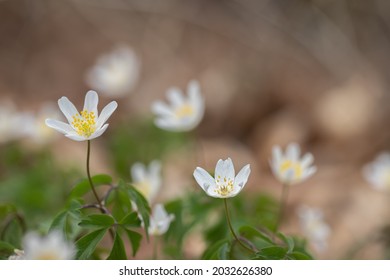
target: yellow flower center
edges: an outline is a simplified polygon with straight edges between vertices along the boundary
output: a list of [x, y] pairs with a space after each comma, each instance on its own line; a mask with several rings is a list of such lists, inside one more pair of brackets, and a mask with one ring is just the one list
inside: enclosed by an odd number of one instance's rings
[[84, 110], [79, 113], [73, 116], [72, 126], [74, 127], [76, 131], [80, 136], [89, 137], [95, 132], [96, 128], [96, 117], [94, 112], [90, 112], [86, 110]]
[[300, 179], [303, 174], [303, 170], [302, 166], [299, 162], [295, 162], [290, 160], [285, 160], [280, 164], [279, 171], [282, 175], [283, 174], [289, 170], [293, 170], [293, 175], [292, 179]]
[[222, 196], [226, 196], [230, 194], [232, 192], [233, 188], [233, 180], [229, 179], [228, 180], [225, 176], [222, 180], [220, 175], [219, 177], [218, 175], [216, 182], [217, 187], [215, 190], [216, 193]]
[[181, 119], [182, 118], [189, 117], [193, 115], [194, 114], [194, 110], [192, 106], [189, 104], [183, 104], [183, 105], [176, 109], [175, 113], [176, 117]]

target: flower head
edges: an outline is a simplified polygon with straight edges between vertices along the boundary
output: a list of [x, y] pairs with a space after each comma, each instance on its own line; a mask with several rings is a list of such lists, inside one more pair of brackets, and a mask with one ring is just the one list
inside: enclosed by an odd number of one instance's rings
[[150, 204], [154, 200], [161, 186], [161, 163], [156, 160], [150, 163], [148, 167], [142, 164], [137, 162], [131, 168], [131, 173], [134, 185], [139, 191], [148, 201]]
[[323, 212], [319, 209], [306, 206], [301, 206], [298, 210], [298, 214], [300, 221], [301, 228], [304, 234], [309, 240], [310, 242], [317, 251], [322, 251], [326, 249], [327, 245], [327, 241], [331, 232], [329, 225], [325, 223], [324, 218]]
[[188, 85], [188, 96], [184, 96], [178, 88], [170, 88], [167, 92], [167, 97], [170, 103], [169, 105], [160, 101], [153, 102], [152, 109], [153, 113], [157, 115], [155, 122], [156, 126], [162, 129], [179, 132], [184, 131], [189, 131], [195, 128], [199, 124], [203, 117], [204, 113], [204, 100], [201, 94], [199, 83], [196, 81], [191, 81]]
[[140, 63], [139, 59], [135, 53], [131, 48], [124, 46], [117, 46], [112, 52], [103, 55], [98, 59], [96, 63], [88, 72], [86, 78], [87, 83], [93, 88], [106, 95], [119, 97], [130, 92], [135, 86], [139, 77], [140, 67]]
[[244, 187], [248, 180], [251, 171], [249, 164], [245, 165], [236, 176], [234, 166], [232, 161], [229, 157], [226, 161], [221, 159], [217, 162], [215, 170], [215, 178], [212, 177], [207, 171], [200, 167], [197, 167], [194, 172], [193, 175], [195, 179], [200, 186], [209, 196], [217, 198], [227, 198], [236, 196]]
[[381, 190], [385, 190], [390, 191], [390, 153], [386, 152], [383, 152], [377, 156], [374, 161], [368, 164], [363, 167], [363, 174], [366, 180], [371, 184], [374, 189]]
[[156, 204], [153, 209], [152, 214], [150, 217], [150, 223], [148, 231], [151, 235], [162, 235], [166, 233], [168, 231], [170, 224], [174, 219], [175, 218], [173, 214], [168, 214], [162, 204]]
[[75, 250], [74, 245], [64, 240], [63, 236], [60, 232], [54, 231], [45, 236], [41, 236], [35, 233], [29, 233], [24, 237], [23, 241], [23, 245], [24, 251], [18, 251], [17, 254], [19, 258], [16, 259], [33, 260], [68, 260], [73, 259], [75, 254]]
[[316, 172], [316, 167], [311, 165], [314, 159], [312, 153], [307, 153], [300, 159], [300, 148], [296, 143], [292, 143], [287, 146], [286, 153], [284, 154], [279, 146], [274, 146], [272, 152], [272, 159], [270, 162], [271, 168], [276, 178], [283, 183], [289, 185], [299, 183], [303, 181], [312, 175]]
[[46, 125], [62, 133], [69, 138], [76, 141], [82, 141], [94, 139], [102, 135], [109, 125], [105, 123], [117, 107], [117, 103], [114, 100], [104, 107], [100, 115], [98, 115], [97, 107], [98, 105], [98, 94], [94, 91], [88, 91], [85, 97], [84, 109], [80, 113], [77, 110], [67, 97], [63, 97], [58, 100], [58, 104], [60, 109], [67, 119], [69, 124], [53, 119], [46, 119]]

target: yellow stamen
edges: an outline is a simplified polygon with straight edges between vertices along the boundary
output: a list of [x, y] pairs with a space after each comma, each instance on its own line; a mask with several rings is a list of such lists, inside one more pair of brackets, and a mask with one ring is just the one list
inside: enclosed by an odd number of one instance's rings
[[175, 114], [177, 118], [183, 118], [192, 116], [194, 114], [194, 110], [192, 106], [189, 104], [183, 104], [183, 105], [176, 109]]
[[295, 162], [290, 160], [285, 160], [280, 164], [279, 171], [282, 175], [283, 174], [289, 170], [293, 169], [293, 178], [291, 179], [300, 179], [303, 174], [303, 170], [302, 166], [299, 162]]
[[[223, 182], [219, 182], [221, 181], [217, 179], [216, 181], [217, 187], [215, 190], [216, 193], [224, 197], [229, 195], [233, 190], [233, 180], [227, 179], [225, 176], [223, 179]], [[220, 176], [217, 177], [220, 179]]]
[[90, 112], [86, 110], [82, 110], [80, 114], [77, 114], [73, 116], [72, 126], [74, 127], [76, 131], [80, 136], [89, 137], [95, 132], [96, 128], [96, 117], [94, 112]]

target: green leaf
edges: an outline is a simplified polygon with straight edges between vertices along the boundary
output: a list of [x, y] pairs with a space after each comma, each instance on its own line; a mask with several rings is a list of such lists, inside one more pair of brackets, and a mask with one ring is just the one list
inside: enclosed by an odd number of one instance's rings
[[293, 252], [289, 254], [288, 255], [289, 258], [293, 260], [312, 260], [313, 258], [309, 255], [302, 252], [298, 252], [296, 251], [294, 252]]
[[110, 254], [107, 259], [110, 260], [126, 260], [127, 258], [126, 252], [125, 249], [124, 244], [118, 232], [116, 232], [115, 237], [114, 243]]
[[8, 257], [14, 253], [14, 251], [15, 247], [11, 244], [3, 241], [0, 241], [0, 259], [8, 259]]
[[87, 217], [87, 218], [83, 220], [79, 223], [80, 226], [87, 227], [109, 228], [113, 225], [115, 224], [115, 220], [110, 216], [106, 214], [93, 214], [88, 216]]
[[127, 227], [140, 227], [141, 223], [141, 221], [138, 216], [138, 213], [136, 212], [132, 212], [124, 217], [119, 223], [121, 225]]
[[125, 229], [126, 232], [129, 240], [132, 246], [132, 256], [134, 257], [138, 251], [142, 239], [142, 235], [139, 233], [131, 230]]
[[65, 235], [68, 240], [74, 239], [79, 232], [80, 229], [78, 225], [81, 219], [81, 214], [80, 210], [81, 206], [80, 202], [76, 200], [72, 200], [69, 205], [69, 209], [65, 210], [61, 212], [55, 217], [50, 226], [49, 231], [57, 230], [61, 232]]
[[[88, 178], [81, 180], [79, 183], [74, 186], [69, 196], [70, 199], [75, 198], [81, 197], [87, 193], [91, 190], [91, 187]], [[96, 175], [91, 178], [94, 185], [96, 187], [103, 185], [110, 185], [112, 182], [112, 177], [108, 175], [104, 174], [98, 174], [100, 175]]]
[[287, 254], [288, 253], [290, 253], [294, 250], [295, 242], [294, 244], [294, 240], [293, 238], [289, 236], [285, 236], [283, 233], [279, 232], [277, 235], [284, 241], [287, 246], [288, 250]]
[[220, 256], [221, 258], [220, 252], [226, 244], [229, 245], [229, 243], [227, 239], [223, 239], [219, 241], [208, 247], [208, 248], [203, 254], [202, 259], [205, 260], [218, 260]]
[[276, 246], [272, 246], [270, 247], [262, 248], [260, 252], [256, 254], [255, 258], [253, 259], [260, 260], [281, 260], [285, 259], [288, 249], [283, 247]]
[[151, 212], [150, 207], [147, 201], [142, 194], [137, 191], [135, 187], [130, 184], [123, 182], [125, 181], [120, 181], [119, 183], [119, 187], [126, 189], [127, 192], [131, 200], [132, 201], [136, 204], [138, 213], [140, 214], [143, 222], [147, 238], [149, 237], [148, 234], [149, 222], [150, 210]]
[[76, 259], [81, 259], [81, 260], [89, 258], [95, 250], [97, 245], [101, 241], [105, 234], [107, 230], [105, 227], [104, 229], [100, 229], [92, 232], [79, 239], [76, 243], [76, 246], [78, 250], [77, 252]]
[[225, 244], [221, 246], [218, 252], [218, 259], [221, 260], [225, 260], [230, 259], [230, 255], [229, 257], [230, 252], [230, 248], [229, 243], [223, 243]]
[[240, 235], [241, 235], [249, 239], [256, 237], [261, 239], [270, 245], [275, 243], [271, 240], [271, 238], [257, 229], [251, 226], [243, 225], [245, 226], [240, 227], [239, 230]]

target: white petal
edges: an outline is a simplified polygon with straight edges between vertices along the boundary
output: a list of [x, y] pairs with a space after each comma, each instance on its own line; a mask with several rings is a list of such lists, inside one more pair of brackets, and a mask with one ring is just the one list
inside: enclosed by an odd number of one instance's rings
[[311, 167], [306, 169], [305, 170], [301, 180], [302, 181], [308, 178], [314, 174], [317, 170], [318, 169], [314, 166]]
[[170, 102], [171, 103], [173, 108], [181, 107], [184, 102], [184, 99], [181, 90], [175, 87], [173, 87], [167, 90], [167, 97]]
[[151, 162], [149, 166], [149, 173], [151, 184], [151, 196], [152, 200], [159, 190], [161, 186], [161, 162], [157, 160], [155, 160]]
[[290, 143], [287, 147], [286, 152], [286, 156], [289, 160], [293, 161], [297, 161], [299, 160], [300, 148], [298, 144], [294, 143]]
[[234, 183], [234, 194], [236, 191], [236, 189], [238, 189], [237, 193], [242, 190], [242, 189], [245, 185], [247, 182], [251, 171], [249, 163], [241, 169], [235, 178]]
[[94, 139], [100, 136], [105, 132], [109, 125], [107, 124], [103, 125], [100, 129], [98, 129], [87, 139], [90, 140]]
[[310, 153], [306, 153], [302, 159], [301, 162], [302, 168], [306, 168], [310, 166], [314, 160], [314, 158], [312, 154]]
[[64, 134], [67, 134], [74, 130], [73, 129], [70, 125], [60, 121], [52, 119], [46, 119], [45, 123], [46, 123], [47, 126], [52, 128]]
[[208, 195], [215, 198], [228, 198], [228, 196], [223, 196], [217, 193], [216, 190], [216, 185], [212, 186], [206, 190], [207, 195]]
[[81, 136], [76, 133], [70, 133], [65, 135], [66, 137], [75, 141], [84, 141], [89, 140], [83, 136]]
[[162, 129], [175, 132], [184, 131], [183, 128], [183, 126], [179, 123], [178, 123], [177, 119], [169, 118], [156, 118], [154, 122], [156, 126]]
[[215, 181], [214, 179], [207, 171], [200, 167], [197, 167], [194, 171], [193, 175], [195, 179], [199, 185], [203, 190], [207, 192], [207, 191], [211, 186], [211, 188], [215, 188]]
[[227, 178], [226, 179], [234, 181], [235, 173], [234, 166], [232, 161], [229, 157], [228, 159], [224, 161], [220, 159], [217, 163], [215, 170], [215, 175], [217, 179], [219, 175], [221, 179]]
[[91, 91], [88, 91], [85, 97], [84, 105], [84, 109], [82, 110], [85, 110], [89, 112], [94, 112], [94, 113], [97, 118], [97, 109], [99, 98], [98, 99], [98, 95], [95, 91], [89, 90]]
[[138, 163], [134, 163], [131, 168], [131, 174], [133, 182], [136, 183], [144, 181], [146, 177], [146, 172], [145, 167], [142, 163], [136, 162]]
[[280, 146], [273, 146], [272, 151], [272, 162], [271, 167], [275, 168], [275, 172], [278, 169], [281, 162], [283, 158], [283, 154]]
[[118, 105], [116, 101], [112, 101], [104, 107], [99, 116], [96, 124], [96, 128], [99, 129], [108, 119], [117, 108]]
[[67, 97], [63, 97], [58, 100], [58, 104], [62, 112], [67, 119], [70, 124], [73, 120], [73, 116], [74, 116], [79, 113], [78, 112], [72, 102], [71, 103]]
[[174, 116], [174, 114], [172, 110], [169, 106], [164, 103], [160, 101], [157, 101], [152, 104], [152, 112], [157, 115], [166, 116]]

